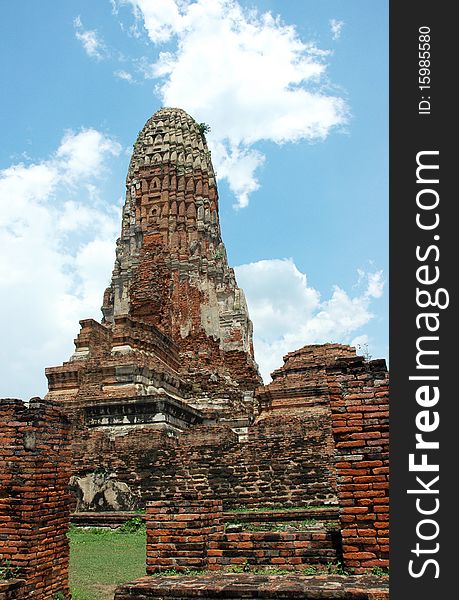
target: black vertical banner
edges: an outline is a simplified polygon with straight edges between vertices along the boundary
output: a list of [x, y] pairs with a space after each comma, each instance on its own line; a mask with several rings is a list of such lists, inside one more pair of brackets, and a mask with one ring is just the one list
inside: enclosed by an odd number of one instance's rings
[[456, 381], [459, 376], [457, 310], [456, 292], [459, 267], [458, 193], [453, 183], [458, 174], [456, 141], [459, 135], [456, 94], [459, 53], [457, 49], [459, 27], [452, 15], [451, 3], [420, 0], [413, 2], [393, 0], [390, 5], [390, 223], [391, 379], [391, 488], [390, 492], [391, 548], [390, 585], [391, 599], [435, 599], [446, 593], [454, 598], [457, 594], [455, 582], [459, 569], [457, 546], [459, 541], [458, 506], [459, 459], [458, 455], [459, 423], [455, 418], [459, 397]]

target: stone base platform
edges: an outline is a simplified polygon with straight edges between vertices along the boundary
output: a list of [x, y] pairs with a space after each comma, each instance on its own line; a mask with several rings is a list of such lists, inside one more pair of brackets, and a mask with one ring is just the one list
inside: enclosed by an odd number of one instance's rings
[[166, 577], [162, 576], [144, 577], [133, 582], [119, 586], [115, 593], [114, 600], [145, 600], [149, 599], [162, 600], [173, 598], [177, 600], [189, 600], [199, 598], [210, 600], [224, 599], [229, 600], [245, 600], [253, 598], [261, 598], [277, 600], [385, 600], [389, 599], [389, 577], [324, 575], [320, 576], [260, 575], [245, 574], [218, 574], [198, 576], [182, 576]]

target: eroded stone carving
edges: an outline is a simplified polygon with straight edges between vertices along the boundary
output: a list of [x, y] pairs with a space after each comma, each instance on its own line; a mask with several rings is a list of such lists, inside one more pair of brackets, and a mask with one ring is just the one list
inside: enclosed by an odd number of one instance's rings
[[98, 472], [96, 471], [81, 477], [73, 476], [70, 481], [70, 488], [74, 493], [76, 497], [76, 511], [124, 511], [136, 509], [138, 504], [139, 496], [131, 490], [127, 484], [118, 480], [116, 474], [103, 471]]

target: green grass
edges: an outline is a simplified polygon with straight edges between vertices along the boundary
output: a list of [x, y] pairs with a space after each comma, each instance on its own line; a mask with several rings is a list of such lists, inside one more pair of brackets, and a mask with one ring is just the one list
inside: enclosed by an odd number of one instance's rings
[[70, 547], [70, 583], [73, 600], [112, 600], [115, 588], [119, 585], [145, 575], [146, 536], [144, 527], [132, 532], [96, 528], [86, 529], [72, 527], [69, 533]]

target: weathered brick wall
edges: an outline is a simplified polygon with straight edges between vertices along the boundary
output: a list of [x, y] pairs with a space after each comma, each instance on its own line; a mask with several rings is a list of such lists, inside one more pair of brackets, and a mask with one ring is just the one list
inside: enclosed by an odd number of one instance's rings
[[[199, 493], [204, 498], [220, 498], [225, 509], [240, 507], [256, 507], [269, 505], [298, 506], [306, 504], [336, 503], [335, 489], [335, 474], [333, 462], [333, 441], [331, 435], [329, 411], [323, 411], [280, 420], [276, 416], [263, 419], [250, 428], [247, 442], [239, 443], [236, 435], [229, 428], [222, 426], [197, 426], [184, 433], [175, 445], [159, 448], [156, 453], [156, 458], [144, 485], [151, 499], [166, 498], [188, 492]], [[146, 460], [140, 463], [142, 472], [147, 473], [149, 467]]]
[[334, 437], [336, 446], [337, 485], [341, 516], [344, 563], [358, 572], [377, 566], [388, 567], [389, 563], [389, 401], [388, 375], [384, 360], [366, 362], [360, 357], [338, 360], [336, 365], [329, 369], [329, 385]]
[[322, 528], [316, 527], [306, 531], [246, 531], [234, 533], [224, 533], [211, 539], [209, 545], [207, 562], [209, 570], [217, 570], [235, 566], [251, 568], [256, 567], [274, 567], [286, 570], [300, 570], [309, 565], [324, 565], [336, 562], [337, 554], [333, 533]]
[[327, 564], [335, 562], [337, 558], [336, 539], [333, 532], [319, 526], [303, 531], [246, 531], [234, 532], [226, 531], [224, 527], [224, 517], [221, 500], [190, 500], [182, 498], [177, 498], [173, 500], [152, 502], [148, 504], [146, 517], [147, 529], [147, 574], [158, 573], [170, 570], [184, 571], [188, 569], [211, 570], [220, 570], [235, 566], [260, 567], [274, 567], [291, 570], [301, 569], [308, 565]]
[[[336, 503], [333, 457], [333, 441], [328, 406], [291, 418], [266, 417], [251, 427], [247, 442], [241, 443], [235, 433], [227, 426], [195, 425], [175, 439], [163, 432], [148, 428], [139, 428], [116, 436], [82, 427], [73, 433], [73, 475], [81, 481], [90, 474], [97, 472], [100, 480], [104, 477], [126, 484], [132, 493], [130, 503], [121, 506], [122, 511], [144, 506], [146, 499], [171, 499], [179, 493], [198, 493], [205, 499], [221, 498], [225, 509], [247, 506], [255, 507], [269, 505], [294, 505]], [[93, 510], [114, 510], [100, 497], [92, 506]], [[78, 506], [74, 503], [74, 508], [85, 510], [81, 491]]]
[[20, 576], [26, 580], [25, 597], [40, 600], [54, 599], [57, 592], [63, 592], [65, 599], [70, 597], [68, 585], [68, 568], [69, 552], [67, 536], [69, 517], [69, 497], [67, 489], [70, 473], [70, 453], [68, 447], [69, 423], [54, 404], [35, 398], [28, 406], [19, 400], [6, 399], [0, 401], [0, 561], [9, 563], [11, 567], [20, 569]]
[[[159, 449], [175, 444], [173, 440], [161, 431], [149, 428], [137, 428], [123, 435], [110, 435], [104, 431], [90, 429], [84, 426], [72, 428], [72, 510], [87, 510], [89, 503], [92, 510], [100, 511], [115, 510], [133, 510], [144, 506], [145, 502], [142, 498], [142, 490], [143, 484], [151, 474]], [[127, 489], [124, 500], [120, 498], [118, 507], [108, 504], [105, 491], [112, 497], [108, 487], [112, 481], [121, 482]], [[85, 479], [89, 480], [87, 489], [85, 489]], [[95, 478], [99, 482], [94, 489]], [[94, 491], [99, 495], [93, 498]]]
[[147, 574], [161, 572], [173, 569], [177, 571], [184, 571], [188, 569], [206, 569], [208, 564], [208, 552], [209, 542], [214, 536], [223, 534], [222, 509], [222, 502], [217, 500], [181, 500], [151, 502], [147, 508]]

